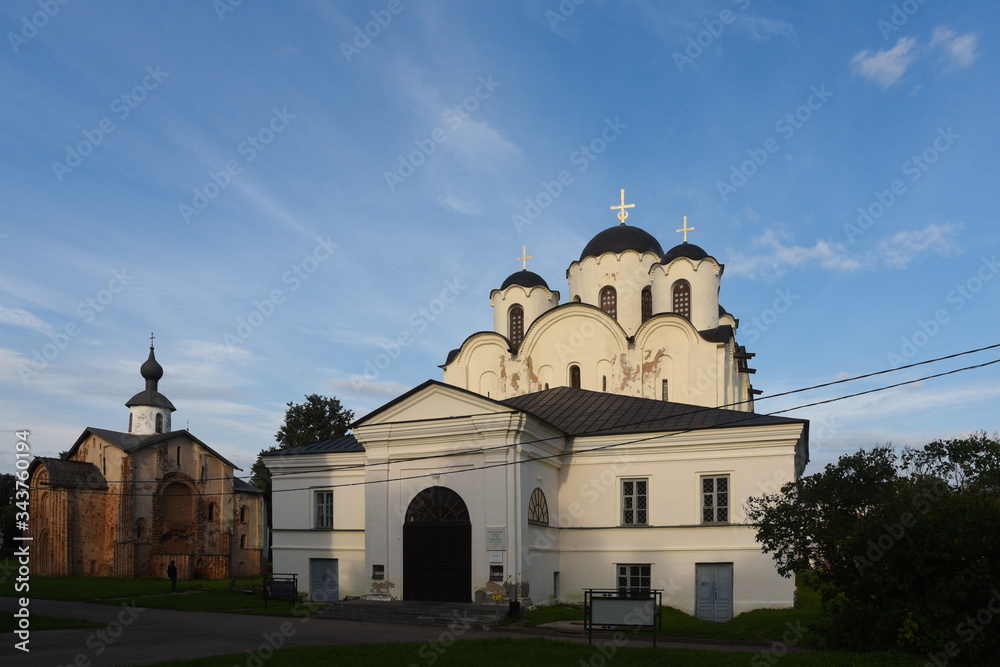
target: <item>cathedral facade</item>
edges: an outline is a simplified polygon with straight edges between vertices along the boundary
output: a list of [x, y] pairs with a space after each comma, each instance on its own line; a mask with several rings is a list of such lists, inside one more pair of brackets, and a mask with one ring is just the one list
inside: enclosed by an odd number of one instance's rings
[[169, 561], [175, 561], [180, 579], [254, 577], [263, 573], [264, 513], [262, 492], [233, 476], [237, 467], [186, 430], [171, 431], [172, 404], [157, 388], [163, 373], [152, 348], [140, 370], [147, 386], [125, 403], [130, 410], [128, 432], [88, 427], [63, 458], [36, 457], [29, 468], [31, 503], [35, 511], [31, 526], [35, 554], [31, 571], [38, 576], [94, 575], [120, 577], [165, 576]]
[[794, 583], [779, 576], [743, 518], [745, 499], [800, 476], [808, 460], [808, 421], [755, 414], [747, 351], [736, 342], [739, 321], [718, 304], [724, 266], [698, 246], [684, 242], [665, 252], [651, 233], [625, 223], [624, 192], [617, 225], [599, 232], [567, 268], [568, 301], [524, 265], [490, 294], [495, 327], [469, 336], [443, 363], [443, 381], [428, 381], [358, 420], [348, 436], [267, 454], [265, 460], [274, 478], [274, 572], [296, 572], [320, 600], [362, 595], [374, 599], [482, 601], [496, 594], [537, 604], [582, 601], [585, 588], [664, 591], [664, 603], [703, 618], [722, 621], [751, 608], [792, 606]]

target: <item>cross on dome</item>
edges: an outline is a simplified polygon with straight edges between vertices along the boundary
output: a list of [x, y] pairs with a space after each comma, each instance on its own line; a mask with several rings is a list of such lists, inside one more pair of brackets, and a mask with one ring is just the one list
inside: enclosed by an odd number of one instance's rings
[[617, 218], [621, 221], [621, 225], [625, 225], [625, 221], [628, 216], [628, 212], [624, 209], [635, 207], [635, 204], [625, 204], [624, 189], [621, 189], [621, 203], [617, 206], [610, 206], [611, 210], [620, 209]]
[[534, 257], [532, 256], [527, 256], [526, 251], [526, 247], [524, 244], [522, 247], [522, 256], [515, 259], [518, 261], [522, 261], [522, 270], [526, 270], [526, 260]]
[[696, 228], [689, 228], [687, 225], [687, 216], [684, 216], [684, 225], [681, 229], [675, 230], [678, 232], [683, 232], [684, 235], [683, 240], [684, 243], [687, 243], [687, 231], [692, 231]]

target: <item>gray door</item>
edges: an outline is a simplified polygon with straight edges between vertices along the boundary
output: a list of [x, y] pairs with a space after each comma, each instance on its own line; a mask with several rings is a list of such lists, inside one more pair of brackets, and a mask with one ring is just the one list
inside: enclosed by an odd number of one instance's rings
[[733, 587], [733, 563], [701, 563], [696, 565], [696, 616], [701, 619], [719, 622], [729, 621], [732, 617], [733, 601], [732, 591]]
[[339, 568], [337, 559], [310, 559], [310, 599], [317, 602], [334, 602], [339, 600]]

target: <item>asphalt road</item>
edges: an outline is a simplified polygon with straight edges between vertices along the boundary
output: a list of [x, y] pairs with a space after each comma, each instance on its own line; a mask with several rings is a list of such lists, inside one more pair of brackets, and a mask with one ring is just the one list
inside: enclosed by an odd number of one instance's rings
[[[167, 660], [198, 658], [240, 652], [244, 657], [234, 664], [255, 667], [265, 665], [271, 647], [349, 644], [371, 644], [372, 661], [378, 660], [379, 644], [398, 642], [449, 642], [456, 638], [467, 639], [504, 636], [520, 638], [547, 633], [466, 629], [460, 631], [437, 627], [285, 617], [146, 609], [128, 602], [114, 605], [47, 600], [32, 600], [29, 605], [30, 614], [91, 620], [105, 625], [101, 628], [35, 631], [30, 633], [27, 654], [14, 646], [21, 639], [7, 634], [0, 645], [0, 665], [59, 667], [67, 666], [142, 665]], [[760, 645], [661, 643], [663, 648], [694, 648], [727, 651], [763, 651]], [[11, 613], [18, 609], [15, 598], [0, 597], [0, 612]], [[586, 637], [559, 635], [560, 640], [586, 642]], [[415, 650], [412, 663], [426, 665], [426, 660]], [[649, 642], [628, 642], [636, 646], [649, 646]]]

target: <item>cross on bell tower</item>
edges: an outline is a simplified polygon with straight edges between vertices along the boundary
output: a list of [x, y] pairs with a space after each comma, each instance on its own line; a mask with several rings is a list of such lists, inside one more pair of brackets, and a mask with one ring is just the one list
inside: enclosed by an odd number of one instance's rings
[[625, 225], [625, 221], [628, 216], [628, 212], [624, 209], [630, 208], [634, 208], [636, 204], [625, 204], [624, 189], [621, 189], [621, 203], [617, 206], [610, 206], [611, 210], [619, 209], [619, 212], [617, 216], [623, 226]]

